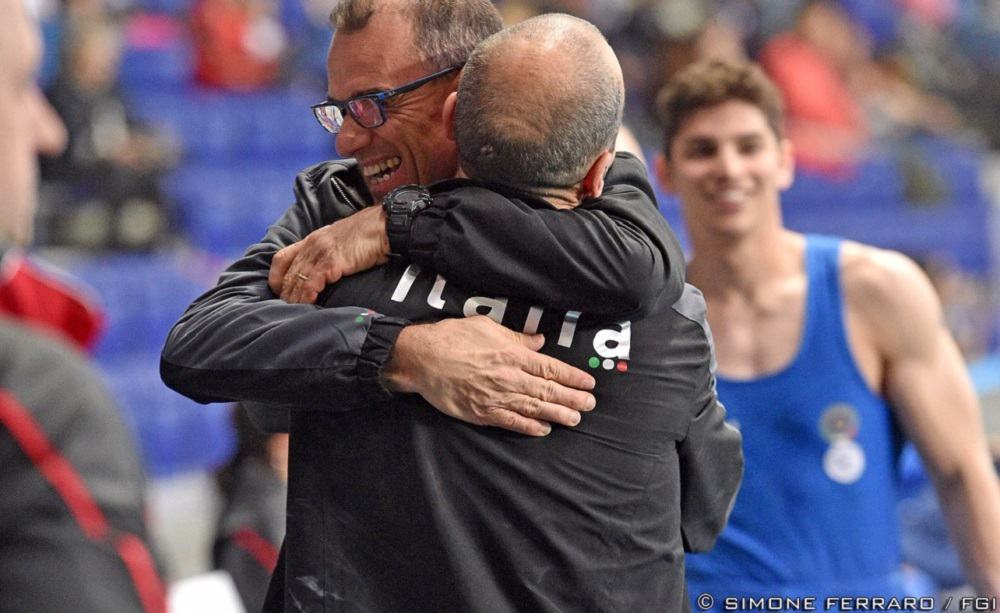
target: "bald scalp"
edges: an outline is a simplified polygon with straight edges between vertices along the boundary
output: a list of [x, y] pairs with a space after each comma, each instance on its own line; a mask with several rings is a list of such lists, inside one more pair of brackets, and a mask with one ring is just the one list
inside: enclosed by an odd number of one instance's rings
[[568, 15], [552, 14], [532, 18], [495, 34], [478, 46], [468, 60], [459, 85], [454, 126], [462, 168], [472, 177], [525, 189], [551, 187], [566, 188], [579, 184], [599, 154], [612, 149], [622, 120], [624, 93], [622, 74], [616, 57], [601, 33], [590, 23]]

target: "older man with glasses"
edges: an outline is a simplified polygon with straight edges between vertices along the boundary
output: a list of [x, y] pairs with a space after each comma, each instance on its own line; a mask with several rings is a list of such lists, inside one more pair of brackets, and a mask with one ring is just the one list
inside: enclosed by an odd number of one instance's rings
[[461, 69], [462, 65], [454, 65], [421, 78], [408, 84], [385, 91], [361, 95], [344, 101], [328, 99], [311, 107], [316, 118], [325, 129], [332, 134], [337, 136], [348, 114], [361, 128], [372, 129], [382, 126], [386, 120], [386, 101], [394, 97], [414, 90], [436, 79]]

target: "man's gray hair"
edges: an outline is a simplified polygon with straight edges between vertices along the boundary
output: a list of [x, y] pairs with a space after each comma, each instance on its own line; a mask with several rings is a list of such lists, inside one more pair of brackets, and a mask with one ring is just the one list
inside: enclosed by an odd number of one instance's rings
[[624, 95], [621, 72], [603, 36], [591, 23], [566, 15], [542, 15], [508, 28], [484, 41], [469, 58], [460, 80], [454, 128], [461, 164], [468, 176], [528, 190], [547, 187], [569, 188], [580, 182], [601, 152], [612, 149], [622, 121]]
[[440, 70], [466, 61], [477, 44], [502, 29], [503, 25], [499, 13], [490, 0], [405, 0], [398, 2], [387, 0], [340, 0], [330, 15], [331, 26], [336, 30], [351, 33], [362, 30], [377, 11], [390, 7], [403, 11], [412, 19], [414, 40], [417, 52], [432, 70]]

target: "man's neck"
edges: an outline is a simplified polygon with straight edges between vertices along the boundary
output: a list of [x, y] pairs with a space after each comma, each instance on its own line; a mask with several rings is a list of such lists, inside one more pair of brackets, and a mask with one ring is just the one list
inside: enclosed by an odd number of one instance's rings
[[802, 235], [778, 226], [767, 231], [758, 231], [739, 237], [728, 235], [692, 235], [693, 256], [688, 267], [688, 280], [704, 292], [706, 296], [723, 296], [736, 292], [752, 297], [762, 288], [791, 275], [798, 274], [802, 269], [802, 249], [804, 242]]
[[[577, 186], [565, 188], [559, 187], [531, 187], [531, 188], [511, 186], [507, 186], [508, 188], [543, 199], [557, 209], [570, 209], [574, 208], [580, 204]], [[460, 166], [455, 174], [456, 178], [467, 178], [476, 179], [466, 174]]]
[[574, 189], [556, 188], [539, 188], [530, 190], [531, 193], [545, 200], [554, 207], [558, 209], [572, 209], [578, 206], [580, 202]]

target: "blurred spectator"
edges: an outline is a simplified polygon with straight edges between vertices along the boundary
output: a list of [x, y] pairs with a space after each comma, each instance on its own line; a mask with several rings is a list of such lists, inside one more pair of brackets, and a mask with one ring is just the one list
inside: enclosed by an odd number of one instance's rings
[[623, 12], [608, 35], [622, 66], [626, 88], [626, 124], [634, 128], [637, 137], [644, 146], [651, 148], [659, 146], [654, 106], [655, 95], [676, 72], [695, 61], [703, 59], [741, 59], [746, 57], [747, 29], [754, 20], [749, 2], [738, 0], [724, 4], [692, 1], [633, 5], [622, 5]]
[[241, 405], [233, 410], [238, 442], [237, 453], [231, 461], [217, 473], [217, 479], [224, 501], [213, 549], [214, 566], [231, 574], [246, 611], [258, 611], [262, 608], [271, 574], [275, 567], [285, 530], [285, 506], [287, 487], [288, 434], [266, 434], [254, 427]]
[[[165, 612], [164, 588], [145, 540], [143, 475], [139, 459], [121, 416], [93, 370], [69, 347], [33, 332], [16, 319], [0, 317], [0, 483], [0, 611], [41, 611], [57, 613], [104, 613], [110, 611]], [[0, 177], [0, 244], [27, 245], [31, 238], [37, 186], [36, 153], [57, 153], [63, 143], [62, 128], [33, 81], [41, 53], [40, 37], [21, 0], [0, 0], [0, 54], [4, 59], [0, 71]], [[49, 321], [49, 328], [74, 322]]]
[[931, 88], [955, 102], [970, 125], [974, 126], [982, 139], [994, 149], [1000, 148], [1000, 122], [996, 122], [996, 109], [1000, 101], [1000, 68], [997, 59], [1000, 55], [1000, 3], [992, 1], [962, 2], [955, 6], [954, 20], [936, 24], [933, 19], [910, 18], [912, 14], [908, 12], [905, 27], [900, 29], [900, 44], [908, 69]]
[[771, 39], [761, 53], [761, 63], [782, 92], [786, 106], [787, 135], [794, 145], [797, 161], [804, 169], [840, 175], [850, 170], [859, 159], [868, 137], [868, 125], [861, 106], [848, 83], [849, 74], [864, 60], [869, 43], [838, 6], [833, 2], [818, 1], [808, 3], [802, 10], [794, 28]]
[[60, 70], [47, 95], [69, 130], [69, 146], [63, 155], [43, 165], [43, 178], [57, 186], [47, 198], [49, 242], [94, 247], [138, 248], [151, 246], [163, 238], [168, 225], [158, 182], [173, 162], [173, 152], [165, 141], [129, 116], [117, 84], [122, 48], [120, 32], [114, 23], [102, 18], [83, 18], [69, 24], [65, 37]]
[[926, 134], [947, 137], [957, 136], [964, 125], [957, 111], [945, 98], [926, 92], [907, 70], [901, 55], [885, 51], [876, 59], [873, 41], [866, 30], [853, 20], [839, 3], [827, 0], [811, 0], [804, 5], [792, 30], [778, 35], [767, 43], [761, 53], [761, 62], [782, 91], [787, 105], [787, 132], [795, 147], [796, 159], [803, 169], [840, 178], [850, 177], [855, 166], [864, 156], [878, 148], [896, 157], [908, 201], [918, 203], [936, 203], [945, 198], [945, 183], [935, 170], [934, 165], [913, 142], [915, 136]]
[[239, 92], [256, 91], [277, 84], [287, 46], [287, 35], [277, 15], [278, 5], [272, 0], [198, 0], [193, 9], [191, 18], [195, 44], [195, 78], [201, 84]]

